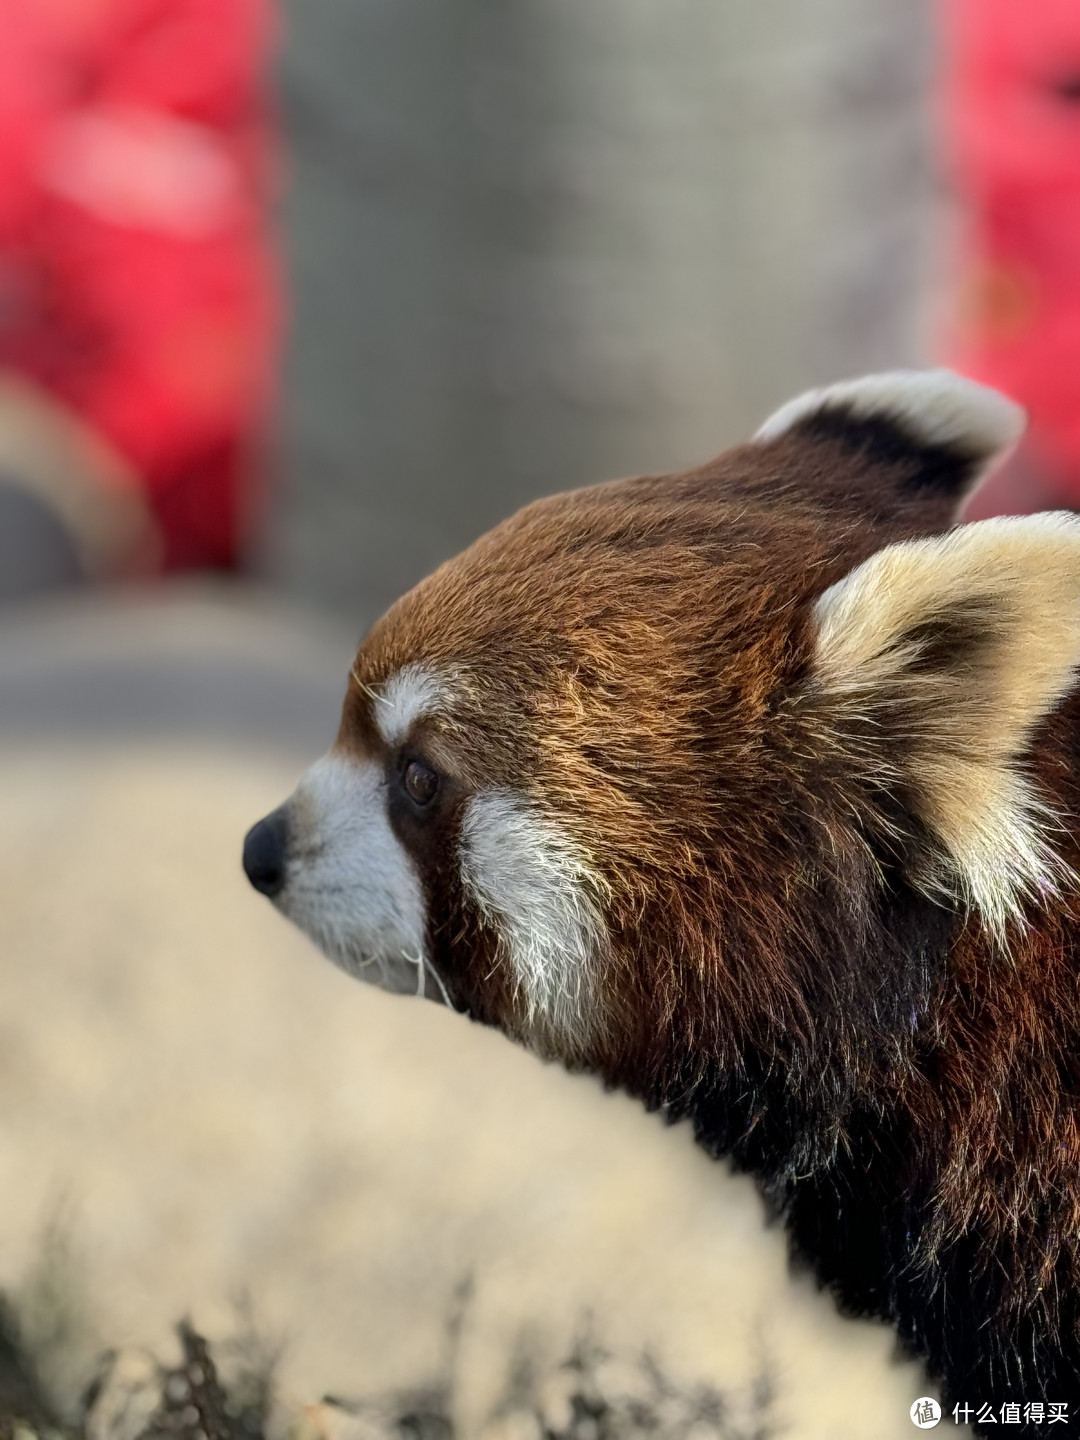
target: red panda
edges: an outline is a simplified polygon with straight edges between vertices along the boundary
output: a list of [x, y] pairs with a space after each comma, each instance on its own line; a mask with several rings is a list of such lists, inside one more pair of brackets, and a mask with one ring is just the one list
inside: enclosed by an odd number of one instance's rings
[[244, 858], [249, 879], [353, 975], [436, 999], [693, 1126], [704, 1147], [754, 1175], [800, 1255], [849, 1312], [886, 1317], [956, 1401], [1080, 1403], [1080, 710], [1073, 687], [1080, 656], [1080, 520], [1058, 513], [956, 525], [961, 502], [1022, 429], [1023, 413], [1004, 397], [944, 371], [884, 374], [811, 392], [780, 409], [749, 442], [690, 472], [617, 481], [538, 501], [507, 520], [399, 600], [363, 641], [352, 669], [337, 741], [285, 804], [248, 833]]

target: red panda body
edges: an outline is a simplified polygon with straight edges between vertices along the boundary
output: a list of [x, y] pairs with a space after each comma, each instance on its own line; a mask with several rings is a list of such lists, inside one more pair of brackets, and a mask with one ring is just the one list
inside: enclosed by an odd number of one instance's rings
[[957, 1401], [1064, 1401], [1080, 1416], [1080, 963], [1074, 921], [1080, 902], [1080, 703], [1072, 691], [1080, 652], [1080, 522], [1058, 515], [954, 527], [958, 506], [990, 462], [1019, 434], [1020, 414], [1005, 399], [941, 372], [875, 377], [806, 396], [779, 412], [753, 441], [686, 475], [619, 481], [539, 502], [514, 516], [403, 598], [364, 640], [351, 675], [338, 742], [284, 806], [250, 832], [244, 856], [250, 878], [348, 970], [398, 990], [421, 990], [694, 1126], [703, 1145], [755, 1175], [804, 1257], [850, 1311], [887, 1317]]

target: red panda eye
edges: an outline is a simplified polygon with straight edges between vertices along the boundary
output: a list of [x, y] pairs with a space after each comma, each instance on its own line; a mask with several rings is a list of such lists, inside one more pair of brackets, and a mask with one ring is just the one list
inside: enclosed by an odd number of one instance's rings
[[411, 800], [419, 807], [426, 807], [434, 800], [439, 788], [439, 775], [421, 761], [411, 760], [406, 765], [403, 776], [404, 787]]

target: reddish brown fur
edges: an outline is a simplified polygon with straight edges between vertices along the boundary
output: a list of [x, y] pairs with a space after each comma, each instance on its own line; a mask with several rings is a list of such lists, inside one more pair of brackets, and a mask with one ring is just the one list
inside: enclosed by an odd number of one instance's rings
[[[374, 628], [361, 651], [342, 733], [347, 744], [370, 703], [363, 687], [375, 689], [402, 665], [419, 662], [467, 675], [468, 706], [458, 710], [471, 744], [444, 761], [468, 785], [510, 785], [534, 794], [569, 826], [613, 889], [610, 915], [620, 962], [607, 999], [621, 1023], [609, 1033], [609, 1054], [585, 1057], [615, 1082], [661, 1074], [675, 1049], [724, 1055], [747, 1035], [778, 1030], [789, 1038], [808, 1025], [806, 977], [792, 971], [792, 923], [815, 889], [803, 842], [789, 843], [789, 797], [802, 795], [800, 825], [825, 835], [838, 863], [866, 863], [858, 837], [837, 825], [831, 756], [821, 756], [820, 716], [802, 711], [795, 695], [809, 668], [808, 602], [883, 544], [940, 528], [948, 508], [934, 501], [891, 507], [878, 497], [872, 519], [862, 513], [867, 493], [881, 495], [880, 470], [836, 441], [786, 437], [768, 446], [744, 446], [687, 475], [616, 482], [540, 501], [502, 524], [399, 601]], [[755, 940], [752, 957], [737, 964], [724, 942], [732, 914]], [[687, 750], [700, 752], [700, 772], [682, 770]], [[803, 947], [811, 964], [816, 936], [810, 927]], [[491, 997], [462, 997], [487, 1013]], [[651, 950], [647, 959], [635, 952], [644, 936]]]
[[[1080, 992], [1074, 967], [1075, 896], [1013, 928], [1006, 955], [978, 921], [920, 896], [911, 877], [933, 841], [913, 818], [902, 784], [884, 784], [867, 757], [902, 763], [905, 735], [854, 729], [813, 680], [811, 603], [884, 544], [942, 532], [952, 523], [956, 491], [920, 482], [925, 455], [804, 426], [767, 444], [745, 446], [685, 475], [621, 481], [541, 501], [505, 522], [402, 599], [373, 629], [358, 656], [338, 746], [369, 753], [375, 748], [371, 695], [403, 666], [422, 664], [453, 678], [457, 698], [448, 712], [428, 718], [413, 737], [460, 799], [494, 785], [528, 796], [578, 843], [600, 880], [612, 949], [585, 1046], [531, 1024], [486, 932], [434, 859], [430, 879], [451, 996], [472, 1014], [695, 1122], [705, 1143], [756, 1172], [822, 1273], [855, 1308], [888, 1315], [954, 1384], [1029, 1374], [1063, 1384], [1078, 1353], [1080, 1196]], [[1079, 705], [1072, 699], [1046, 723], [1033, 749], [1038, 783], [1064, 816], [1077, 816]], [[856, 1213], [898, 1207], [858, 1260], [866, 1275], [847, 1270], [840, 1229], [849, 1199]], [[944, 1291], [968, 1273], [983, 1276], [968, 1338]], [[1063, 858], [1080, 870], [1076, 833], [1061, 833]]]

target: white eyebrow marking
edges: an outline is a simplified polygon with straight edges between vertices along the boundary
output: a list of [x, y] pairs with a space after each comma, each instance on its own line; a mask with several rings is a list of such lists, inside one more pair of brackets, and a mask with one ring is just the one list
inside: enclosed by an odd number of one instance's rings
[[378, 703], [374, 711], [375, 724], [383, 741], [390, 746], [403, 742], [415, 721], [445, 706], [450, 697], [450, 689], [446, 680], [436, 672], [419, 664], [407, 664], [390, 676], [377, 692], [362, 686]]

